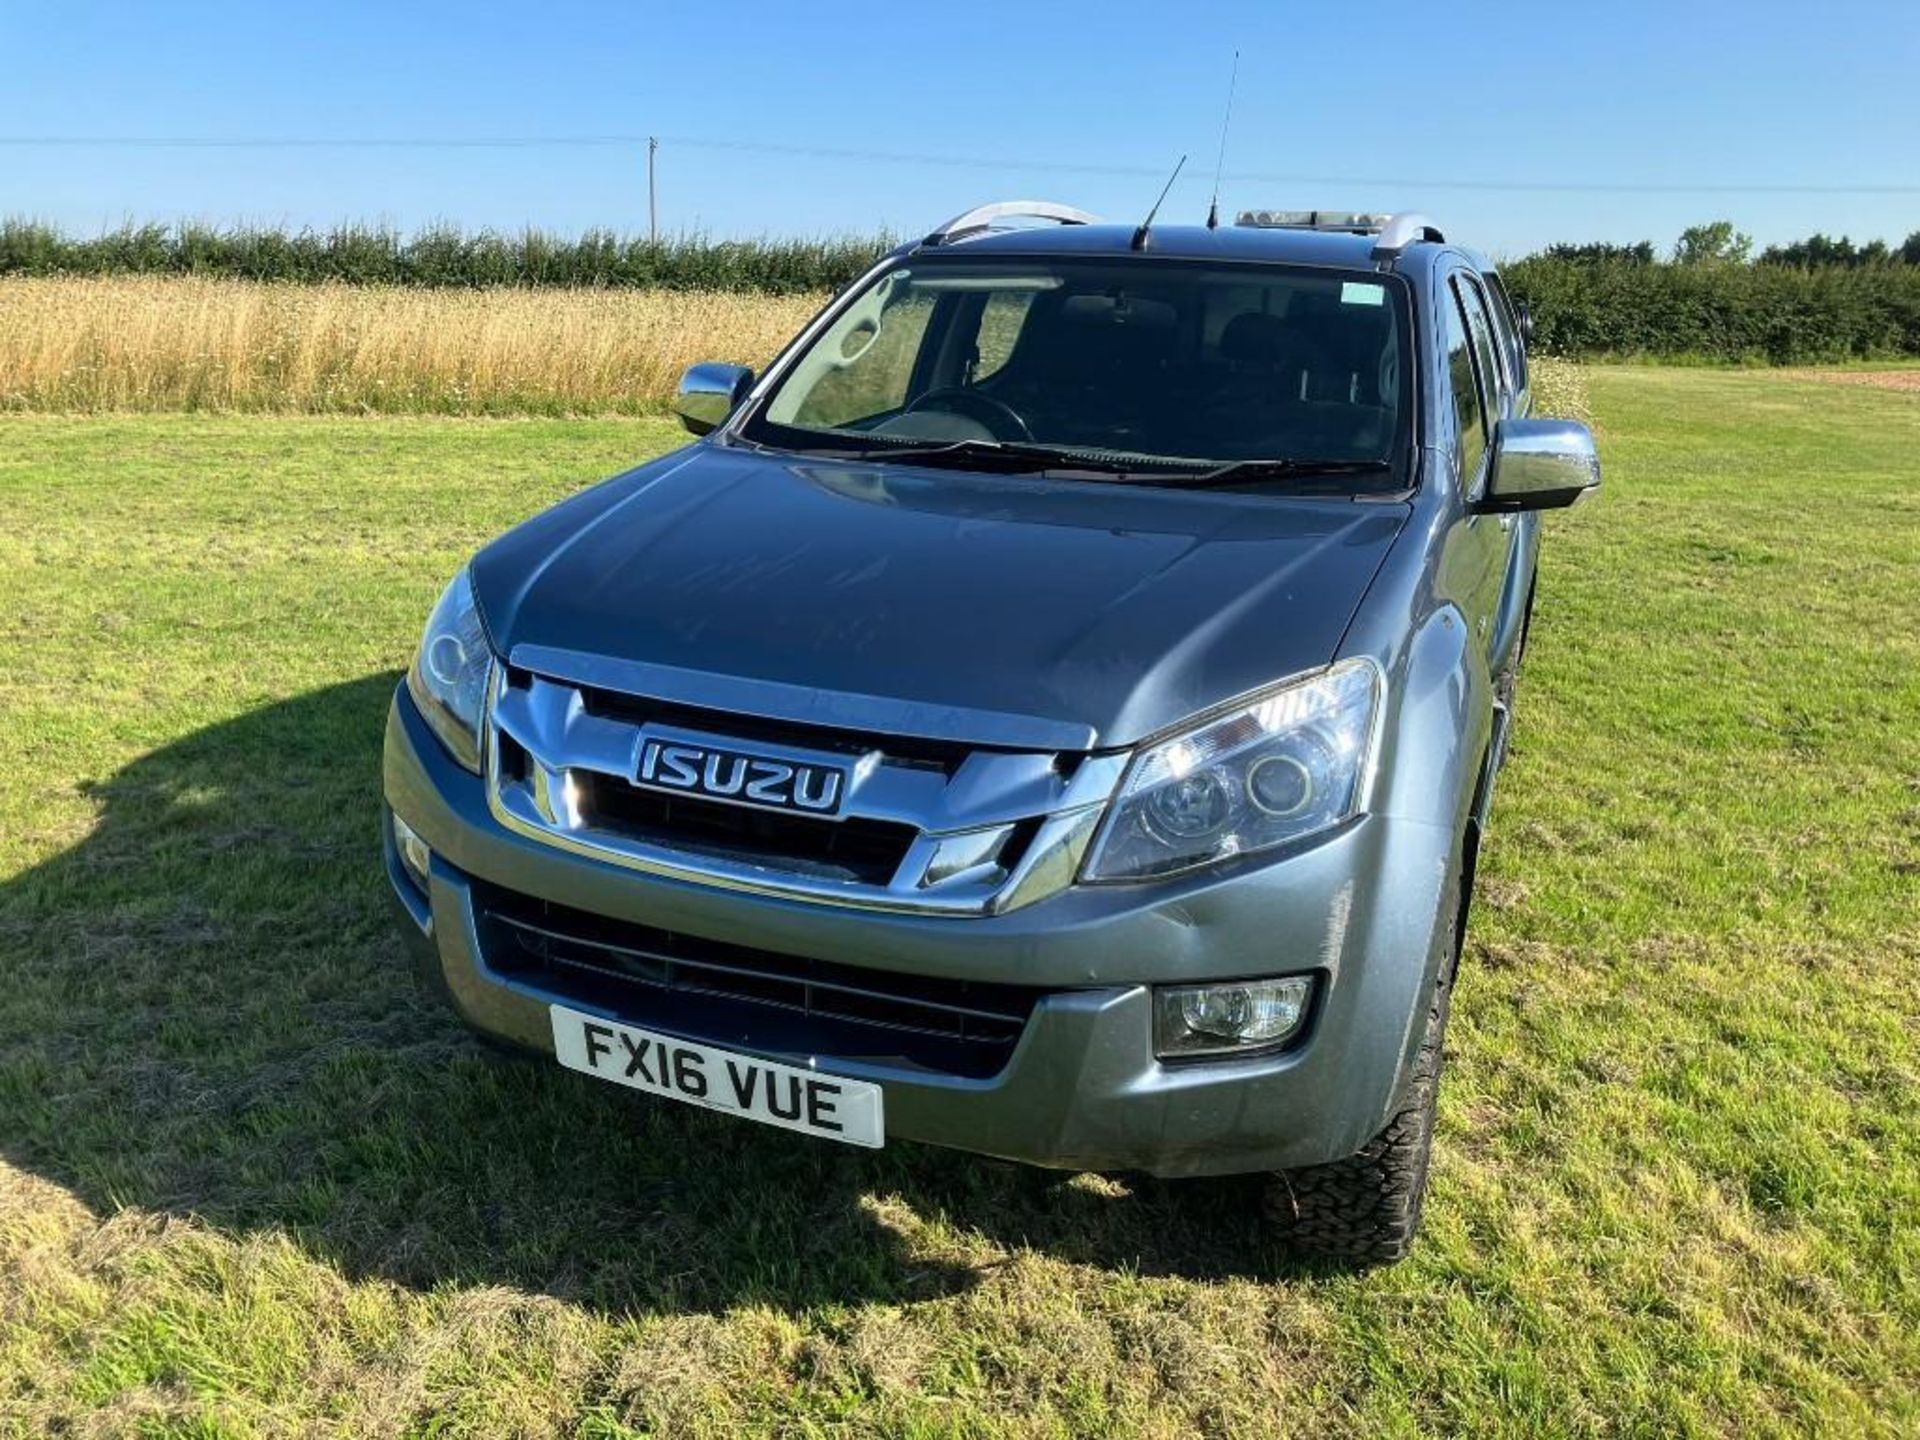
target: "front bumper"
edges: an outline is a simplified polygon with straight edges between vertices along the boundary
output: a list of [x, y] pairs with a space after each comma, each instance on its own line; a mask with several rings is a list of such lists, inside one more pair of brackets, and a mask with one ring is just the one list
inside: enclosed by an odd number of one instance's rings
[[[884, 914], [725, 891], [608, 866], [505, 830], [490, 814], [481, 780], [454, 764], [401, 690], [390, 712], [384, 756], [385, 798], [434, 851], [425, 895], [402, 872], [386, 825], [387, 866], [401, 920], [424, 977], [473, 1028], [530, 1049], [551, 1053], [550, 1001], [593, 1010], [490, 968], [479, 924], [475, 881], [584, 911], [766, 951], [882, 970], [1046, 988], [1004, 1067], [988, 1079], [936, 1074], [820, 1055], [771, 1054], [767, 1057], [877, 1082], [885, 1088], [888, 1138], [919, 1140], [1050, 1167], [1191, 1176], [1295, 1167], [1347, 1156], [1375, 1135], [1390, 1114], [1415, 1047], [1437, 960], [1455, 856], [1453, 837], [1433, 824], [1370, 816], [1300, 854], [1195, 878], [1145, 885], [1076, 887], [1002, 916], [959, 918]], [[1308, 1033], [1276, 1055], [1162, 1063], [1153, 1056], [1150, 985], [1315, 972], [1319, 993]]]

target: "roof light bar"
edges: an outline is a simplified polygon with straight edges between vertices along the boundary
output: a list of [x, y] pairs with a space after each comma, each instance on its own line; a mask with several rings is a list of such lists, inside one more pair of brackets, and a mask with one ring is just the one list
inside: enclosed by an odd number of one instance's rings
[[1370, 234], [1376, 233], [1394, 217], [1388, 215], [1358, 212], [1307, 210], [1247, 210], [1240, 213], [1236, 223], [1244, 227], [1304, 229], [1335, 232]]
[[1240, 214], [1236, 224], [1249, 227], [1311, 230], [1326, 233], [1346, 233], [1378, 236], [1371, 257], [1377, 261], [1392, 260], [1412, 244], [1422, 241], [1443, 242], [1445, 237], [1433, 220], [1417, 212], [1391, 214], [1337, 211], [1248, 210]]

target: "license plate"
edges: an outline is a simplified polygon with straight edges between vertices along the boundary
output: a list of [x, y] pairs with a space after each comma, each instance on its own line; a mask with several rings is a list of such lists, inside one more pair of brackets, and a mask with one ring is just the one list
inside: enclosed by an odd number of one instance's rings
[[616, 1084], [811, 1135], [871, 1148], [884, 1144], [882, 1090], [877, 1084], [823, 1074], [654, 1033], [552, 1004], [550, 1015], [557, 1057], [563, 1066]]

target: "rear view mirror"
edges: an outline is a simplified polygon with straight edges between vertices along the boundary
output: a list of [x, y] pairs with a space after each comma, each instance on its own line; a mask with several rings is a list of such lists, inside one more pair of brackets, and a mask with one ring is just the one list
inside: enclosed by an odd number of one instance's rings
[[1500, 421], [1495, 431], [1492, 464], [1483, 495], [1475, 508], [1497, 513], [1558, 508], [1569, 506], [1600, 484], [1600, 463], [1592, 436], [1587, 426], [1571, 421], [1541, 419], [1509, 419]]
[[1530, 306], [1525, 302], [1518, 302], [1515, 307], [1515, 324], [1523, 344], [1531, 345], [1534, 338], [1535, 325]]
[[694, 435], [706, 435], [724, 422], [751, 388], [754, 372], [745, 366], [714, 362], [701, 362], [688, 367], [679, 384], [674, 409], [684, 428]]

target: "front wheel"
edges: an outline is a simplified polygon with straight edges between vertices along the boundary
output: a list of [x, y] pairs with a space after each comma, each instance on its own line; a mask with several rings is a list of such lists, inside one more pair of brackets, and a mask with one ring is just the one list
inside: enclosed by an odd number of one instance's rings
[[1268, 1219], [1282, 1242], [1297, 1254], [1358, 1268], [1394, 1263], [1408, 1254], [1418, 1228], [1429, 1167], [1444, 1039], [1459, 939], [1455, 932], [1441, 961], [1420, 1045], [1402, 1102], [1381, 1131], [1355, 1154], [1336, 1161], [1276, 1173], [1268, 1183], [1265, 1202]]
[[1522, 627], [1507, 667], [1495, 680], [1495, 699], [1511, 714], [1517, 687], [1517, 679], [1523, 665], [1530, 635], [1535, 596], [1537, 592], [1537, 578], [1530, 583], [1522, 619]]

